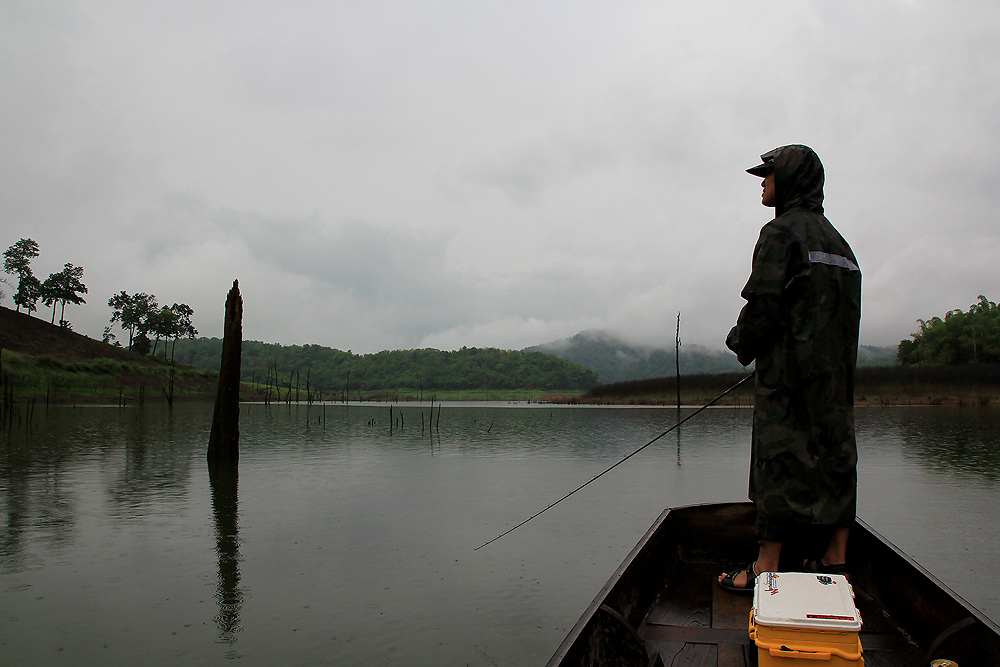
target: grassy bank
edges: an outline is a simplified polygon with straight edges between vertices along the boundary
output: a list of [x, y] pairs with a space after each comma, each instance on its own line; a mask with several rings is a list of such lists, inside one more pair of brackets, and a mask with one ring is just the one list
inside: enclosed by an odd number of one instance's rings
[[217, 384], [215, 373], [179, 366], [174, 369], [171, 383], [171, 366], [163, 362], [152, 364], [109, 358], [97, 358], [89, 360], [66, 361], [50, 356], [37, 356], [4, 351], [2, 359], [3, 384], [5, 395], [14, 400], [42, 399], [53, 402], [82, 401], [111, 402], [166, 398], [172, 387], [173, 398], [214, 398]]
[[180, 399], [214, 399], [217, 383], [215, 373], [178, 365], [174, 367], [163, 359], [132, 353], [125, 349], [94, 340], [37, 318], [0, 307], [0, 382], [4, 399], [11, 401], [45, 400], [51, 402], [107, 402], [164, 399], [171, 388], [173, 377], [173, 397]]

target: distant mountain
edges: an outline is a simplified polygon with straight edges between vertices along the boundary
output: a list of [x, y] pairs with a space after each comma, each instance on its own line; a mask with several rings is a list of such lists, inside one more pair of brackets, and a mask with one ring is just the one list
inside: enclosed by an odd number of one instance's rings
[[[595, 372], [602, 384], [671, 376], [676, 374], [675, 352], [673, 348], [661, 348], [629, 344], [610, 333], [598, 330], [588, 330], [570, 337], [526, 348], [523, 351], [535, 351], [548, 353], [576, 363]], [[711, 349], [697, 345], [681, 345], [679, 358], [680, 374], [685, 375], [737, 372], [744, 370], [731, 352]], [[895, 365], [895, 349], [864, 345], [859, 348], [858, 366], [884, 366]]]
[[879, 347], [867, 345], [860, 345], [858, 353], [858, 366], [891, 366], [898, 365], [896, 359], [897, 347]]
[[[676, 375], [675, 352], [673, 348], [660, 348], [629, 344], [612, 334], [598, 330], [588, 330], [570, 337], [527, 348], [524, 350], [545, 352], [579, 364], [595, 372], [602, 384]], [[742, 367], [731, 352], [716, 351], [697, 345], [681, 345], [679, 363], [681, 375], [731, 372], [742, 371]]]

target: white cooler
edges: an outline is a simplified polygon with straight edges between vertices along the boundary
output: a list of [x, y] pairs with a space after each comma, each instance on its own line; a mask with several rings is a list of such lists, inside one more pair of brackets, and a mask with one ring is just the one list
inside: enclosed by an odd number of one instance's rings
[[831, 667], [849, 666], [858, 667], [864, 663], [859, 635], [862, 622], [854, 601], [853, 589], [845, 576], [794, 572], [764, 573], [757, 577], [750, 619], [750, 636], [758, 648], [758, 660], [760, 667], [792, 667], [798, 665], [817, 667], [817, 660]]

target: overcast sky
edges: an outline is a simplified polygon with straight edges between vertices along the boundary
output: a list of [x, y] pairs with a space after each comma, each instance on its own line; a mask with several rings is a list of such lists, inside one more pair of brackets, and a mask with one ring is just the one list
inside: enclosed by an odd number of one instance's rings
[[1, 0], [0, 22], [0, 247], [29, 236], [41, 245], [32, 269], [42, 279], [68, 262], [85, 267], [86, 304], [65, 310], [74, 330], [98, 338], [109, 319], [108, 297], [119, 291], [155, 293], [161, 304], [188, 303], [201, 335], [221, 336], [225, 295], [236, 278], [244, 298], [244, 338], [287, 344], [320, 344], [357, 353], [387, 349], [485, 347], [518, 349], [592, 329], [607, 329], [636, 342], [672, 344], [677, 313], [682, 312], [682, 340], [720, 349], [740, 309], [754, 241], [774, 210], [760, 206], [760, 180], [745, 173], [763, 151], [791, 142], [812, 145], [827, 166], [826, 214], [852, 245], [864, 274], [862, 344], [895, 345], [917, 328], [914, 320], [968, 307], [981, 294], [1000, 300], [1000, 3], [995, 1], [825, 0], [672, 2], [633, 0], [229, 2], [211, 0], [155, 2]]

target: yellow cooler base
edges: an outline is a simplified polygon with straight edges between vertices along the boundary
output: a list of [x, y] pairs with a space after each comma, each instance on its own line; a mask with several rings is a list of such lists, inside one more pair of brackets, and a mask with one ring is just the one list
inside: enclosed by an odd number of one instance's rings
[[757, 624], [751, 617], [750, 626], [750, 638], [756, 644], [758, 651], [758, 663], [760, 667], [792, 667], [797, 666], [820, 667], [819, 660], [823, 666], [836, 667], [859, 667], [864, 664], [859, 636], [857, 632], [846, 632], [780, 627], [771, 627]]

